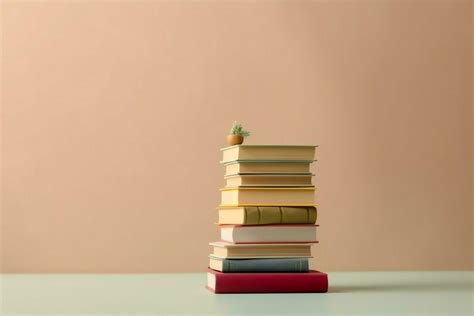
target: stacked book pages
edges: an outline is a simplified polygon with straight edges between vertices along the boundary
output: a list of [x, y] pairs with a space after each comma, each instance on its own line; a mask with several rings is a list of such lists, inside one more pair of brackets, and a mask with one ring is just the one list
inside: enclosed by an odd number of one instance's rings
[[325, 273], [309, 269], [309, 258], [311, 258], [311, 248], [316, 244], [317, 214], [310, 164], [314, 161], [316, 146], [296, 145], [237, 145], [222, 149], [223, 156], [222, 163], [226, 170], [225, 176], [226, 186], [221, 189], [221, 203], [218, 208], [218, 222], [220, 230], [220, 241], [211, 243], [213, 251], [209, 258], [208, 281], [207, 288], [216, 293], [326, 292], [328, 288], [328, 279]]

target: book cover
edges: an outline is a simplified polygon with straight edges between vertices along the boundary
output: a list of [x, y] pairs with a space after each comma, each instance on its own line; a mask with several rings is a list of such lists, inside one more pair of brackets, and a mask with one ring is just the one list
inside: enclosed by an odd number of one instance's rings
[[277, 273], [224, 273], [210, 269], [208, 269], [208, 281], [207, 288], [216, 293], [293, 293], [324, 292], [328, 292], [328, 277], [325, 273], [317, 271], [310, 271], [306, 273], [285, 273], [281, 272]]

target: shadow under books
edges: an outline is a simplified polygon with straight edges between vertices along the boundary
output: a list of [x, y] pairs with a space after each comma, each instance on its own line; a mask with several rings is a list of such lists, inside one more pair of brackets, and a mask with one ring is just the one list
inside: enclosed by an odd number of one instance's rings
[[428, 292], [442, 292], [454, 290], [463, 291], [471, 291], [471, 285], [469, 282], [463, 283], [445, 283], [433, 282], [411, 283], [407, 282], [408, 283], [365, 284], [356, 285], [358, 284], [342, 285], [331, 285], [330, 282], [328, 293], [346, 293], [369, 292], [421, 292], [419, 291]]

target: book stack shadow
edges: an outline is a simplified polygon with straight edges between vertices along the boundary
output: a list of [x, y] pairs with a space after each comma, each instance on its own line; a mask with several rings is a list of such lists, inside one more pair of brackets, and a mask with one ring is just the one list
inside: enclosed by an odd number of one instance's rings
[[221, 163], [225, 166], [225, 174], [226, 186], [221, 189], [221, 203], [218, 208], [218, 221], [220, 232], [220, 241], [210, 243], [214, 251], [209, 257], [208, 281], [207, 288], [216, 293], [270, 293], [327, 292], [328, 286], [327, 274], [309, 268], [312, 247], [317, 244], [316, 234], [317, 228], [317, 210], [315, 202], [315, 187], [312, 183], [312, 175], [309, 165], [314, 162], [316, 146], [296, 145], [237, 145], [221, 149], [223, 156]]

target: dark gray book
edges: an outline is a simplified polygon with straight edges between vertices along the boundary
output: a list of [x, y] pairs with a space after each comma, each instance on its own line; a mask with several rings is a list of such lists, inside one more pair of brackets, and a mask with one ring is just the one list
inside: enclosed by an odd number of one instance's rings
[[254, 259], [226, 259], [210, 256], [210, 268], [219, 271], [226, 273], [239, 272], [309, 272], [309, 258], [276, 258]]

